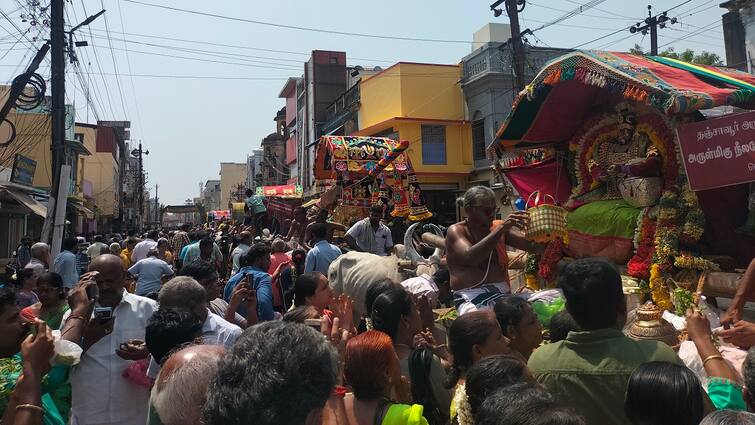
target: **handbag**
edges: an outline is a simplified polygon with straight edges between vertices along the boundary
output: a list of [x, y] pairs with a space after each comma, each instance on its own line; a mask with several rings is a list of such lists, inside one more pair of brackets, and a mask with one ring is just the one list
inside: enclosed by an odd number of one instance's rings
[[[563, 236], [566, 231], [566, 210], [556, 204], [555, 199], [550, 195], [544, 194], [542, 199], [549, 198], [553, 204], [540, 203], [541, 195], [540, 191], [534, 191], [529, 196], [525, 206], [529, 215], [530, 220], [525, 230], [525, 237], [529, 240], [541, 243], [546, 243]], [[535, 197], [531, 207], [528, 207], [534, 195]]]

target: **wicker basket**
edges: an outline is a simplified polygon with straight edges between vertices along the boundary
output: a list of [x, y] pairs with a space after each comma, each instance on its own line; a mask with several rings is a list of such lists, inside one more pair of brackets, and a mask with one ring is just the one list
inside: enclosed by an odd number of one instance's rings
[[529, 205], [535, 195], [534, 203], [527, 210], [530, 219], [528, 225], [525, 230], [525, 237], [531, 241], [545, 243], [556, 239], [563, 236], [566, 231], [566, 210], [555, 204], [555, 199], [550, 195], [545, 194], [543, 198], [550, 198], [552, 204], [540, 204], [540, 191], [535, 191], [529, 197], [524, 207], [530, 206]]

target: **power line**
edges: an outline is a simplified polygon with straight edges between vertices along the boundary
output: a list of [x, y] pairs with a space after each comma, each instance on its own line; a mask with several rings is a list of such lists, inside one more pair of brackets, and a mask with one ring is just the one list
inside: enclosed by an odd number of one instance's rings
[[[215, 52], [207, 50], [188, 48], [161, 44], [140, 42], [129, 40], [120, 40], [116, 38], [113, 38], [114, 41], [123, 41], [124, 43], [129, 43], [161, 48], [163, 49], [183, 51], [189, 53], [200, 53], [206, 56], [212, 56], [221, 58], [243, 60], [253, 63], [255, 63], [278, 66], [294, 66], [290, 64], [270, 62], [247, 59], [247, 57], [258, 58], [258, 56], [244, 55], [227, 52]], [[291, 59], [280, 59], [270, 58], [273, 60], [283, 60], [301, 65], [303, 63], [299, 60]], [[95, 36], [95, 38], [105, 39], [105, 37]], [[301, 67], [296, 67], [298, 71]]]
[[[115, 110], [113, 107], [110, 95], [111, 90], [106, 80], [103, 75], [103, 70], [95, 48], [92, 52], [95, 58], [95, 62], [100, 73], [101, 80], [103, 84], [105, 92], [105, 97], [107, 101], [110, 111], [112, 120], [113, 119], [114, 121], [116, 117]], [[91, 25], [88, 25], [87, 28], [92, 44], [94, 41]], [[84, 0], [81, 1], [85, 17], [90, 15], [87, 12]], [[86, 53], [88, 64], [91, 68], [91, 63], [88, 58], [90, 57]]]
[[[282, 64], [278, 67], [274, 66], [258, 65], [247, 63], [233, 62], [221, 61], [209, 59], [205, 59], [194, 57], [183, 56], [167, 54], [156, 52], [149, 52], [131, 49], [130, 52], [133, 53], [180, 59], [189, 60], [207, 63], [213, 63], [242, 66], [269, 69], [296, 71], [300, 70], [302, 68], [291, 66], [286, 66]], [[93, 47], [106, 49], [109, 47], [97, 45], [92, 45]], [[114, 47], [111, 50], [125, 51], [126, 50]]]
[[[630, 25], [625, 27], [604, 35], [583, 43], [577, 45], [571, 48], [576, 49], [585, 45], [590, 44], [596, 41], [598, 41], [627, 30], [635, 25]], [[666, 13], [692, 1], [693, 0], [687, 0], [678, 4], [664, 11]]]
[[[124, 32], [111, 31], [112, 34], [120, 34], [123, 36], [131, 36], [181, 42], [199, 44], [220, 47], [225, 47], [273, 53], [277, 53], [297, 55], [309, 57], [311, 56], [311, 52], [303, 52], [263, 48], [245, 45], [228, 44], [204, 41], [162, 36], [155, 35]], [[355, 57], [350, 57], [350, 59], [372, 62], [394, 63], [398, 61], [396, 60], [375, 59]], [[281, 58], [277, 58], [274, 60], [285, 60]], [[293, 59], [284, 59], [288, 61]], [[263, 59], [267, 57], [259, 57]]]
[[[616, 17], [611, 17], [581, 13], [580, 16], [597, 18], [604, 19], [608, 19], [626, 21], [636, 21], [636, 18]], [[526, 4], [529, 5], [545, 9], [561, 12], [565, 12], [570, 13], [570, 10], [561, 9], [549, 6], [541, 5], [533, 2], [529, 0], [527, 0]], [[574, 2], [578, 5], [580, 3]]]
[[[103, 17], [108, 41], [108, 45], [109, 45], [115, 73], [118, 73], [117, 67], [117, 63], [113, 49], [112, 42], [110, 38], [109, 27], [108, 23], [107, 14]], [[124, 118], [127, 118], [129, 114], [125, 104], [125, 102], [121, 86], [120, 79], [116, 76], [116, 82], [120, 98], [122, 109], [125, 116]], [[100, 0], [103, 11], [105, 9], [104, 0]]]
[[[594, 10], [609, 14], [611, 15], [620, 17], [635, 21], [643, 18], [638, 18], [620, 14], [603, 9], [597, 7], [593, 7]], [[575, 0], [564, 0], [566, 1], [573, 4], [582, 4]]]
[[[248, 19], [192, 10], [150, 3], [134, 0], [123, 0], [127, 2], [157, 8], [208, 17], [267, 26], [305, 31], [359, 37], [407, 41], [446, 43], [461, 44], [468, 44], [471, 42], [467, 40], [432, 39], [428, 38], [418, 38], [360, 33], [338, 31], [307, 27], [282, 24]], [[592, 0], [601, 2], [606, 0]]]
[[[141, 132], [142, 137], [145, 139], [143, 122], [141, 117], [139, 105], [134, 82], [133, 77], [129, 77], [132, 90], [134, 104], [136, 108], [137, 113], [138, 125]], [[118, 12], [122, 31], [125, 32], [125, 29], [122, 11], [121, 8], [120, 0], [116, 0], [118, 8]], [[124, 47], [126, 50], [127, 67], [128, 65], [129, 74], [133, 74], [129, 54], [127, 43], [124, 40]]]
[[604, 2], [606, 0], [592, 0], [587, 3], [580, 5], [580, 7], [574, 9], [555, 19], [550, 21], [531, 31], [531, 32], [535, 32], [548, 27], [559, 23], [565, 20], [570, 18], [582, 14], [586, 10], [588, 10], [593, 7]]
[[660, 46], [658, 47], [664, 47], [679, 41], [685, 40], [698, 34], [704, 32], [704, 30], [711, 29], [715, 26], [719, 24], [721, 21], [721, 19], [717, 19], [717, 20], [709, 24], [704, 26], [703, 29], [696, 31], [684, 36], [674, 39], [671, 41]]

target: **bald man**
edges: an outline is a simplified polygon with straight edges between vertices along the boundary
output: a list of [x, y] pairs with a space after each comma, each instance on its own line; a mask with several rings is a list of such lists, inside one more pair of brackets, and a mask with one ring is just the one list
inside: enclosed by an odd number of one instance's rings
[[173, 354], [165, 361], [151, 392], [150, 403], [164, 425], [202, 425], [202, 407], [206, 402], [208, 386], [217, 373], [219, 360], [225, 352], [223, 346], [201, 345], [196, 345], [181, 350]]
[[72, 368], [70, 378], [72, 388], [71, 425], [93, 424], [140, 425], [146, 424], [149, 390], [124, 378], [123, 373], [136, 361], [148, 358], [149, 353], [144, 342], [146, 323], [157, 308], [157, 303], [150, 299], [129, 293], [124, 289], [126, 276], [120, 257], [110, 254], [103, 254], [96, 257], [89, 265], [89, 272], [83, 275], [78, 285], [84, 285], [94, 279], [98, 292], [92, 317], [66, 312], [62, 329], [69, 320], [88, 320], [81, 343], [84, 352], [78, 365]]

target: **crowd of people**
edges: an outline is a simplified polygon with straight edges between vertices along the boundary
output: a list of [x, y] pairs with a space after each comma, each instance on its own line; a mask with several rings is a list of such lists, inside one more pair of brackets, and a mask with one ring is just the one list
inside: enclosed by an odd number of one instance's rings
[[[144, 234], [108, 235], [64, 239], [61, 253], [51, 259], [49, 246], [24, 238], [8, 271], [14, 278], [0, 288], [0, 403], [3, 424], [112, 424], [411, 425], [535, 425], [630, 424], [634, 425], [755, 424], [755, 397], [748, 389], [755, 388], [755, 348], [747, 352], [742, 366], [728, 361], [716, 342], [706, 315], [695, 309], [687, 312], [687, 333], [698, 354], [704, 377], [689, 368], [671, 347], [661, 342], [628, 338], [622, 331], [629, 317], [620, 275], [614, 265], [598, 258], [569, 261], [558, 274], [566, 308], [551, 319], [547, 330], [526, 297], [511, 293], [502, 246], [527, 242], [507, 235], [526, 224], [526, 214], [518, 213], [494, 223], [495, 201], [490, 190], [475, 188], [461, 202], [468, 219], [447, 229], [447, 269], [398, 282], [383, 278], [368, 286], [362, 306], [343, 294], [335, 294], [328, 276], [330, 265], [350, 249], [388, 256], [395, 245], [381, 208], [371, 208], [369, 216], [348, 227], [331, 221], [325, 208], [311, 214], [299, 207], [286, 234], [270, 235], [257, 228], [264, 203], [250, 197], [248, 223], [229, 223], [150, 230]], [[755, 346], [755, 325], [741, 319], [744, 302], [755, 299], [755, 265], [753, 261], [723, 321], [728, 329], [719, 334], [725, 341], [745, 349]], [[459, 315], [446, 326], [441, 326], [433, 309], [453, 303]], [[450, 284], [453, 298], [439, 293]], [[345, 232], [340, 245], [334, 235]]]

